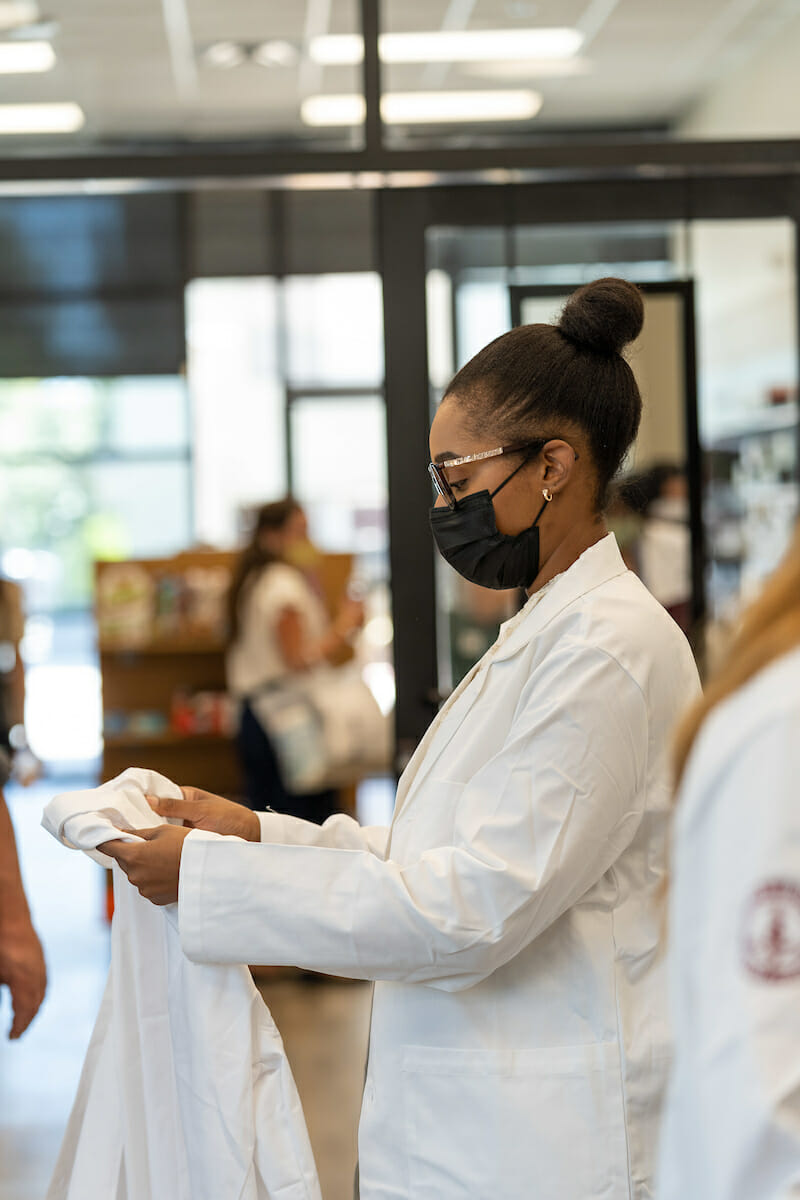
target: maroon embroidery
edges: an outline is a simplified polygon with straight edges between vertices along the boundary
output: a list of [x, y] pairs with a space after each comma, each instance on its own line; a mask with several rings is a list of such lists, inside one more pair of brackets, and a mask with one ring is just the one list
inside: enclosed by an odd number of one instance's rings
[[746, 905], [743, 922], [741, 943], [743, 966], [754, 977], [773, 982], [800, 977], [800, 885], [776, 879], [763, 885], [756, 890]]

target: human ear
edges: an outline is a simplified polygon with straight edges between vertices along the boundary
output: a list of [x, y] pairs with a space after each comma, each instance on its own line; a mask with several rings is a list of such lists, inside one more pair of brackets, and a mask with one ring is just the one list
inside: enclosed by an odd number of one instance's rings
[[542, 462], [543, 466], [542, 481], [553, 493], [561, 490], [570, 479], [577, 456], [573, 448], [566, 442], [559, 440], [553, 440], [544, 447], [542, 454]]

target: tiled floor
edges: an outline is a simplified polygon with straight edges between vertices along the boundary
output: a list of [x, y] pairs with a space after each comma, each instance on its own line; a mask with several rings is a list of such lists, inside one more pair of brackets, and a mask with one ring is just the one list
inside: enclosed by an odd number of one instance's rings
[[[48, 962], [49, 986], [46, 1002], [29, 1032], [16, 1044], [0, 1039], [0, 1197], [4, 1200], [42, 1200], [50, 1177], [100, 999], [108, 965], [108, 933], [102, 913], [102, 871], [84, 856], [67, 852], [39, 827], [41, 808], [53, 791], [40, 785], [25, 792], [10, 790], [9, 797], [28, 892]], [[366, 984], [277, 978], [260, 984], [282, 1034], [297, 1079], [319, 1168], [324, 1200], [351, 1200], [356, 1152], [356, 1131], [364, 1066], [370, 990]], [[384, 798], [376, 794], [367, 820], [384, 819]], [[0, 1005], [0, 1028], [4, 1034], [11, 1020], [5, 994]]]

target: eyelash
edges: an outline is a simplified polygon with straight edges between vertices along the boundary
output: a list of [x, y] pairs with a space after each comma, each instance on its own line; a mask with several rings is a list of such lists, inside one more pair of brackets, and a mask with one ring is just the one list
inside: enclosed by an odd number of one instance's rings
[[468, 481], [467, 479], [461, 479], [450, 483], [450, 487], [453, 492], [456, 492], [463, 489], [467, 485]]

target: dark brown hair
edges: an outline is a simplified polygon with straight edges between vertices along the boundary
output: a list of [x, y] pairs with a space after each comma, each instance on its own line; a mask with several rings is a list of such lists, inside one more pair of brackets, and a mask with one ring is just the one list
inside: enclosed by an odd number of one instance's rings
[[262, 544], [261, 535], [266, 531], [281, 531], [293, 515], [300, 510], [300, 504], [290, 496], [281, 500], [263, 505], [256, 512], [250, 539], [240, 554], [235, 565], [227, 598], [228, 640], [230, 645], [237, 640], [240, 628], [239, 601], [244, 588], [255, 575], [271, 564], [280, 561], [279, 557]]
[[644, 312], [642, 294], [636, 286], [619, 278], [602, 278], [580, 288], [570, 296], [557, 325], [535, 324], [520, 326], [494, 340], [469, 361], [454, 377], [445, 393], [462, 405], [471, 428], [483, 432], [489, 427], [503, 444], [531, 441], [538, 436], [559, 436], [559, 426], [577, 426], [585, 433], [596, 471], [598, 508], [605, 506], [609, 486], [637, 434], [641, 415], [641, 396], [631, 368], [622, 356], [623, 348], [637, 337], [642, 328]]

